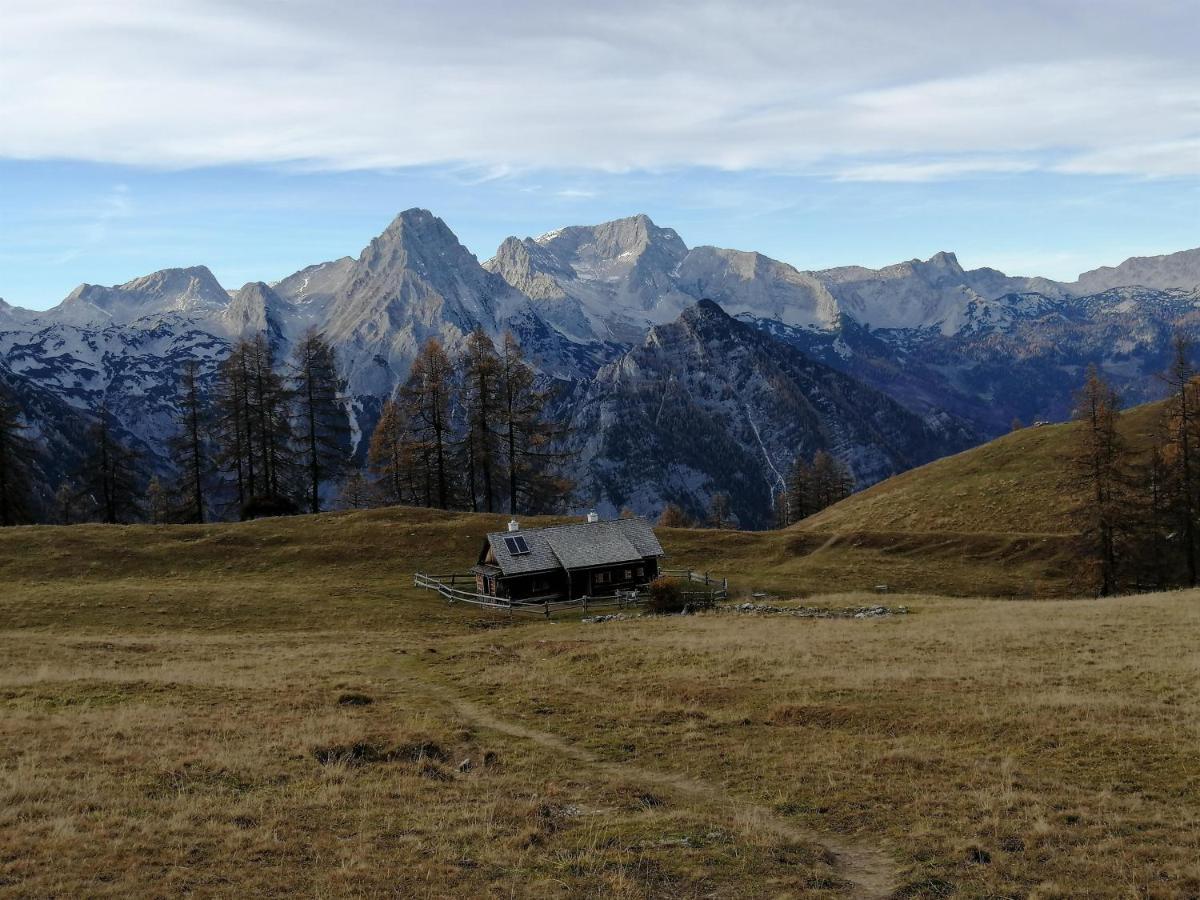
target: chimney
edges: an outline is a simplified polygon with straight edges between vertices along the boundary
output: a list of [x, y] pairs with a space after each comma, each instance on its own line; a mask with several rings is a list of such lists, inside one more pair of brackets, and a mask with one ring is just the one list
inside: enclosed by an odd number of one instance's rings
[[599, 521], [599, 515], [595, 510], [591, 510], [587, 515], [587, 523], [595, 523]]
[[508, 532], [515, 532], [519, 531], [520, 527], [518, 521], [514, 518], [509, 521], [507, 528]]

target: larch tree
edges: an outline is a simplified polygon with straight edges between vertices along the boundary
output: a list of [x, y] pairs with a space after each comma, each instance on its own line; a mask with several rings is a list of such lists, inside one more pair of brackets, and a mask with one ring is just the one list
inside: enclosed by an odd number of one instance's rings
[[176, 419], [177, 432], [170, 444], [180, 477], [177, 493], [180, 499], [180, 516], [185, 523], [201, 523], [205, 522], [208, 472], [210, 466], [208, 448], [208, 412], [200, 385], [199, 362], [188, 359], [181, 372], [179, 407]]
[[451, 456], [452, 429], [450, 407], [454, 373], [452, 362], [437, 338], [430, 338], [423, 346], [413, 364], [408, 378], [400, 393], [407, 415], [413, 448], [425, 461], [429, 484], [426, 500], [428, 504], [443, 509], [449, 508], [452, 493]]
[[301, 446], [301, 464], [306, 474], [308, 507], [312, 513], [320, 513], [320, 488], [323, 483], [340, 475], [347, 463], [350, 446], [350, 425], [344, 397], [346, 383], [339, 373], [333, 348], [316, 330], [309, 330], [294, 349], [292, 365], [292, 394], [294, 398], [295, 431]]
[[1171, 364], [1162, 377], [1170, 392], [1167, 404], [1167, 425], [1169, 441], [1167, 457], [1175, 487], [1175, 505], [1180, 526], [1188, 586], [1195, 587], [1198, 581], [1197, 512], [1200, 505], [1197, 495], [1197, 486], [1200, 445], [1197, 434], [1200, 423], [1200, 412], [1196, 372], [1192, 362], [1192, 342], [1182, 334], [1176, 334], [1173, 341], [1173, 356]]
[[814, 455], [810, 469], [812, 507], [812, 512], [817, 512], [845, 498], [852, 490], [853, 480], [848, 468], [843, 462], [824, 450], [818, 450]]
[[294, 442], [291, 419], [291, 395], [283, 378], [275, 367], [274, 350], [266, 336], [259, 334], [253, 338], [240, 340], [218, 368], [214, 424], [218, 442], [218, 462], [233, 478], [236, 489], [236, 499], [243, 518], [257, 515], [296, 512], [289, 495], [295, 469]]
[[667, 527], [684, 528], [693, 527], [693, 523], [681, 507], [674, 503], [668, 503], [662, 511], [656, 523], [662, 527]]
[[32, 517], [32, 483], [36, 457], [36, 445], [29, 435], [30, 428], [23, 420], [20, 407], [4, 386], [0, 383], [0, 526], [10, 526], [30, 521]]
[[169, 520], [171, 504], [168, 492], [157, 475], [153, 475], [150, 480], [145, 490], [145, 510], [150, 523], [154, 525], [163, 524]]
[[56, 490], [54, 500], [58, 524], [65, 525], [70, 525], [74, 524], [76, 509], [79, 497], [79, 491], [75, 484], [69, 479], [65, 479], [59, 483]]
[[1121, 541], [1129, 533], [1131, 453], [1117, 427], [1120, 404], [1118, 395], [1100, 375], [1095, 366], [1090, 366], [1084, 386], [1077, 397], [1069, 462], [1074, 481], [1080, 491], [1081, 500], [1074, 512], [1077, 525], [1097, 569], [1097, 581], [1100, 594], [1107, 596], [1117, 591], [1120, 581]]
[[359, 509], [368, 508], [371, 504], [371, 495], [370, 486], [361, 469], [355, 465], [342, 480], [338, 497], [341, 507], [347, 509]]
[[266, 508], [273, 512], [281, 511], [291, 505], [289, 486], [294, 464], [293, 443], [293, 431], [291, 425], [291, 395], [283, 377], [276, 369], [274, 347], [265, 334], [259, 333], [250, 344], [250, 391], [252, 399], [252, 419], [256, 426], [262, 455], [261, 460], [263, 499], [267, 501]]
[[1139, 583], [1161, 591], [1167, 586], [1169, 551], [1169, 537], [1173, 527], [1171, 503], [1172, 489], [1167, 437], [1160, 427], [1153, 435], [1150, 448], [1138, 473], [1139, 489], [1137, 495], [1139, 502], [1134, 504], [1140, 516], [1137, 524], [1138, 546], [1135, 556], [1139, 562]]
[[713, 493], [710, 499], [708, 514], [708, 527], [719, 529], [734, 528], [730, 496], [723, 492]]
[[555, 450], [555, 445], [562, 437], [562, 429], [547, 420], [544, 413], [550, 396], [537, 388], [535, 371], [525, 362], [519, 343], [511, 333], [506, 333], [500, 353], [499, 412], [499, 429], [507, 486], [509, 512], [515, 514], [519, 512], [534, 513], [555, 511], [573, 490], [573, 484], [556, 472], [563, 455]]
[[248, 341], [243, 340], [234, 345], [231, 353], [218, 367], [214, 406], [215, 416], [213, 424], [217, 440], [217, 464], [233, 478], [237, 506], [241, 510], [257, 493], [257, 478], [250, 409]]
[[119, 426], [105, 404], [97, 412], [96, 420], [88, 430], [88, 444], [91, 452], [80, 474], [79, 482], [85, 495], [90, 496], [95, 504], [101, 521], [107, 524], [135, 521], [142, 516], [137, 466], [139, 457], [118, 435]]
[[465, 349], [460, 359], [460, 388], [465, 418], [464, 446], [472, 510], [494, 511], [496, 500], [496, 476], [500, 463], [495, 429], [501, 420], [501, 361], [491, 338], [480, 328], [476, 328], [467, 338]]
[[368, 459], [373, 477], [375, 490], [385, 504], [401, 504], [415, 499], [412, 480], [413, 472], [410, 453], [406, 445], [408, 431], [406, 414], [403, 407], [393, 399], [388, 399], [384, 403], [369, 444]]
[[810, 464], [800, 453], [796, 455], [788, 480], [787, 507], [788, 524], [800, 521], [815, 512], [814, 504], [812, 468]]

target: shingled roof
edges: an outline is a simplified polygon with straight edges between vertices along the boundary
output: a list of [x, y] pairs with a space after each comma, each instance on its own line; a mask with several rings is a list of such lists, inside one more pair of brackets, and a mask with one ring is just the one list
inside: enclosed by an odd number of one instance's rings
[[[578, 569], [640, 561], [645, 558], [663, 556], [663, 550], [649, 523], [645, 519], [634, 518], [600, 522], [582, 523], [529, 530], [494, 532], [487, 535], [488, 544], [503, 575], [507, 576], [563, 569]], [[522, 535], [531, 552], [514, 556], [504, 539]]]

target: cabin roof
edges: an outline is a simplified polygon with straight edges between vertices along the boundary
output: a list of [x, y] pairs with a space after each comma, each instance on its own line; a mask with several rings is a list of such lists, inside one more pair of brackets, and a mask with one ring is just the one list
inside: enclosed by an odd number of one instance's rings
[[[646, 519], [632, 518], [609, 521], [581, 523], [537, 529], [488, 533], [487, 540], [498, 567], [505, 576], [563, 569], [578, 569], [640, 561], [646, 558], [663, 556], [663, 549]], [[515, 553], [510, 549], [506, 539], [524, 537], [529, 553]]]

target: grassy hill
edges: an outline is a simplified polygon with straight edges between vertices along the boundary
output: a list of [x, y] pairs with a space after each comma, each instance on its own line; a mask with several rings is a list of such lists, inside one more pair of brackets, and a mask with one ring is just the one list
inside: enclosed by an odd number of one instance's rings
[[[1054, 535], [1071, 534], [1069, 514], [1075, 498], [1062, 462], [1068, 446], [1070, 424], [1026, 427], [981, 446], [905, 472], [855, 494], [794, 526], [798, 530], [829, 532], [858, 531], [967, 534]], [[1144, 446], [1163, 409], [1158, 403], [1133, 408], [1122, 415], [1121, 429], [1135, 447]]]
[[[911, 613], [867, 621], [718, 613], [585, 624], [569, 617], [512, 623], [412, 588], [413, 570], [464, 568], [482, 536], [505, 518], [393, 509], [227, 525], [0, 529], [0, 896], [530, 896], [697, 897], [1192, 896], [1200, 892], [1194, 747], [1200, 738], [1200, 672], [1193, 662], [1200, 626], [1196, 591], [1104, 601], [946, 599], [919, 592], [888, 599]], [[757, 534], [664, 530], [671, 561], [727, 573], [736, 585], [818, 593], [903, 576], [960, 586], [1009, 573], [994, 554], [1014, 538], [979, 535], [974, 557], [938, 533], [874, 544], [862, 536], [797, 531]], [[873, 594], [810, 598], [809, 603], [837, 606], [879, 601]]]

